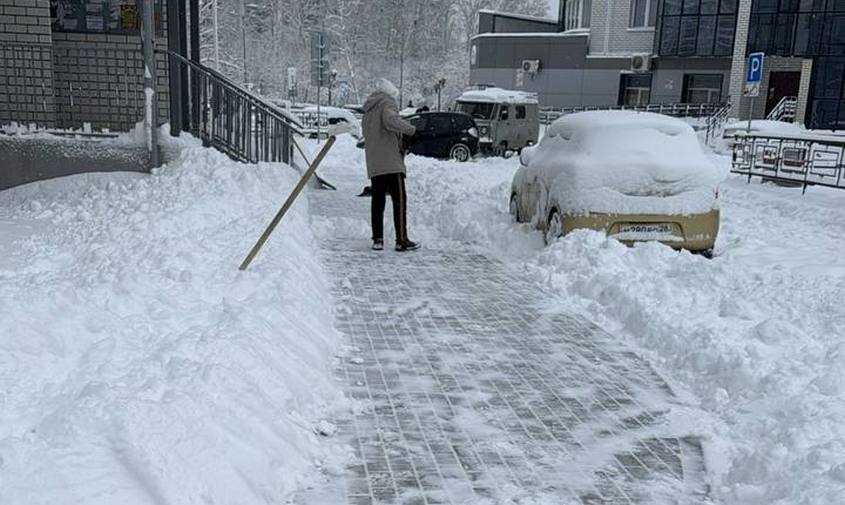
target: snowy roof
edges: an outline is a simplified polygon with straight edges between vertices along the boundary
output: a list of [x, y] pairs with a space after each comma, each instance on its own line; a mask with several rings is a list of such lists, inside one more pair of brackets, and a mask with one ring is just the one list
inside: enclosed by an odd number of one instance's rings
[[564, 32], [526, 32], [504, 33], [488, 33], [478, 34], [472, 37], [471, 40], [482, 38], [533, 37], [565, 38], [568, 37], [579, 37], [588, 36], [590, 32], [589, 29], [578, 29]]
[[457, 101], [480, 102], [503, 103], [538, 103], [536, 94], [521, 91], [509, 90], [495, 87], [492, 87], [481, 90], [472, 90], [464, 92]]
[[557, 24], [557, 19], [551, 18], [527, 15], [493, 10], [491, 9], [483, 9], [478, 12], [480, 13], [489, 14], [499, 16], [530, 21], [541, 22], [553, 24]]

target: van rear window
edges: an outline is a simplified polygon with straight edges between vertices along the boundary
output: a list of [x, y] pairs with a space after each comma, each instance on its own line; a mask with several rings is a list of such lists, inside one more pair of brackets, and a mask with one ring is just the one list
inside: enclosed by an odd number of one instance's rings
[[516, 108], [516, 119], [524, 119], [526, 116], [526, 107], [522, 105], [517, 105]]

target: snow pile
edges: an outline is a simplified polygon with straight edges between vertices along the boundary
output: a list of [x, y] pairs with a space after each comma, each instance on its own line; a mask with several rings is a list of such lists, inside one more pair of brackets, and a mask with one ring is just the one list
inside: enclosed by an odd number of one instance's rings
[[492, 87], [479, 90], [471, 90], [465, 92], [456, 100], [460, 102], [481, 102], [502, 103], [525, 104], [537, 104], [538, 100], [536, 94], [521, 91], [507, 90], [495, 87]]
[[[806, 130], [802, 127], [793, 123], [770, 120], [751, 120], [750, 132], [762, 134], [783, 135], [800, 135], [806, 133]], [[747, 121], [735, 121], [724, 126], [724, 136], [730, 136], [740, 132], [746, 132], [749, 128], [749, 122]]]
[[[814, 187], [803, 197], [800, 190], [753, 184], [735, 177], [722, 184], [722, 229], [713, 260], [650, 242], [630, 248], [593, 231], [577, 231], [544, 248], [540, 234], [527, 225], [512, 224], [507, 213], [507, 192], [517, 164], [514, 160], [485, 160], [476, 163], [460, 164], [411, 158], [408, 183], [411, 232], [427, 241], [450, 239], [472, 243], [493, 252], [536, 281], [549, 295], [549, 304], [586, 315], [611, 331], [627, 337], [651, 359], [680, 393], [692, 394], [712, 417], [689, 426], [691, 435], [703, 435], [715, 501], [732, 505], [825, 505], [842, 502], [845, 491], [845, 330], [845, 261], [841, 252], [845, 226], [844, 193]], [[730, 159], [716, 160], [724, 167]]]
[[247, 273], [236, 268], [298, 178], [296, 173], [282, 165], [245, 166], [184, 139], [176, 161], [151, 176], [127, 174], [89, 174], [39, 183], [0, 192], [0, 376], [0, 501], [3, 505], [197, 503], [282, 503], [298, 490], [321, 480], [321, 472], [341, 468], [347, 453], [319, 436], [321, 422], [344, 403], [331, 377], [330, 362], [338, 338], [333, 328], [327, 284], [316, 258], [305, 199], [297, 203]]
[[[538, 174], [549, 186], [551, 203], [565, 213], [668, 214], [688, 214], [705, 213], [717, 207], [716, 189], [726, 173], [716, 169], [700, 148], [696, 134], [689, 125], [680, 120], [657, 114], [626, 111], [592, 111], [567, 115], [554, 122], [538, 145], [524, 152], [522, 158], [532, 174]], [[523, 174], [517, 180], [517, 186], [522, 187], [524, 182]]]

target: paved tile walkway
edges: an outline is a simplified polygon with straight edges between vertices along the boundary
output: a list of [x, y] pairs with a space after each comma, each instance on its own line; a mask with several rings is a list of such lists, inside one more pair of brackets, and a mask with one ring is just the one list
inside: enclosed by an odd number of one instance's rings
[[[621, 346], [617, 340], [581, 317], [544, 310], [544, 293], [502, 263], [461, 246], [444, 250], [432, 245], [414, 253], [372, 252], [365, 241], [349, 236], [326, 241], [325, 264], [335, 279], [336, 325], [346, 338], [349, 351], [339, 362], [336, 372], [358, 407], [345, 418], [336, 420], [339, 436], [353, 447], [358, 460], [350, 466], [332, 499], [325, 489], [298, 498], [297, 503], [396, 504], [482, 504], [505, 503], [555, 504], [708, 503], [701, 447], [696, 438], [677, 436], [668, 420], [679, 403], [668, 386], [641, 357]], [[349, 200], [341, 192], [320, 194], [314, 206], [331, 215], [365, 217], [368, 199]]]

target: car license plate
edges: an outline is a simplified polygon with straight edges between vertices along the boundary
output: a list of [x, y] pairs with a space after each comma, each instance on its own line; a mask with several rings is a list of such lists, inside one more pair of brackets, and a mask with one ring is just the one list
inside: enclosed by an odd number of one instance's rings
[[619, 234], [632, 235], [654, 236], [667, 235], [672, 235], [672, 226], [668, 223], [628, 223], [626, 224], [621, 224], [619, 228]]

